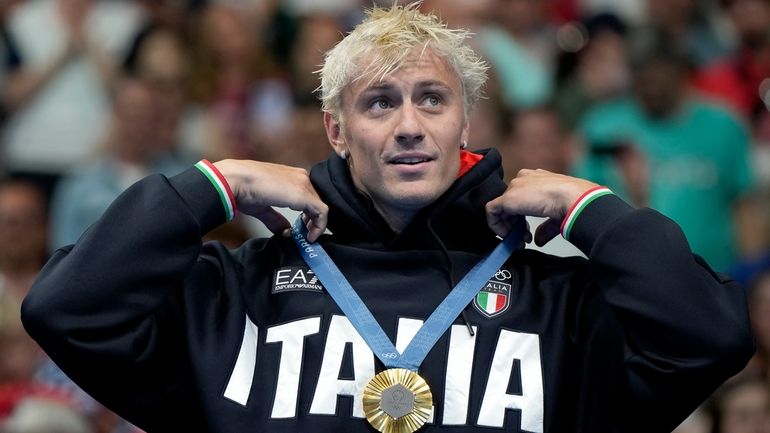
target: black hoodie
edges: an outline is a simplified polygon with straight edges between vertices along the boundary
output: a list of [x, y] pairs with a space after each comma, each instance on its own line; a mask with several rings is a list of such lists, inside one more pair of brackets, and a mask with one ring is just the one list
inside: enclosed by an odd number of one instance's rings
[[[383, 368], [302, 260], [291, 238], [254, 239], [232, 252], [217, 243], [202, 244], [201, 237], [226, 219], [215, 189], [197, 169], [191, 169], [175, 177], [150, 176], [125, 192], [75, 245], [57, 251], [41, 273], [22, 308], [26, 328], [60, 367], [96, 399], [148, 432], [372, 432], [361, 411], [360, 393], [367, 380]], [[669, 432], [722, 382], [743, 367], [753, 351], [743, 289], [713, 272], [698, 256], [693, 256], [678, 225], [653, 210], [633, 209], [612, 194], [592, 201], [575, 221], [570, 239], [589, 259], [552, 257], [532, 250], [517, 250], [482, 290], [430, 352], [419, 370], [433, 391], [434, 413], [424, 432], [544, 431], [549, 432]], [[319, 239], [400, 351], [423, 322], [464, 274], [499, 242], [486, 225], [484, 204], [504, 192], [499, 155], [492, 150], [399, 234], [393, 233], [367, 200], [353, 188], [345, 162], [335, 156], [313, 168], [310, 180], [330, 210], [328, 234]]]

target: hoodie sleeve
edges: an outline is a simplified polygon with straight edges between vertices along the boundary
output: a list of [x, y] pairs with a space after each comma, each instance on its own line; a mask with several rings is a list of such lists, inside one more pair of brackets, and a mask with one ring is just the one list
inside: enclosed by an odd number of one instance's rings
[[[626, 431], [670, 431], [722, 383], [743, 368], [754, 351], [744, 290], [735, 282], [712, 271], [702, 258], [692, 253], [680, 227], [662, 214], [650, 209], [634, 209], [613, 194], [603, 194], [586, 205], [572, 223], [569, 240], [588, 256], [590, 271], [621, 327], [624, 340], [625, 381], [621, 395], [614, 402]], [[582, 319], [588, 323], [598, 321], [591, 317]]]
[[96, 398], [138, 426], [153, 426], [155, 431], [199, 431], [202, 425], [186, 355], [185, 316], [182, 301], [188, 275], [212, 279], [206, 284], [217, 285], [219, 268], [200, 258], [203, 235], [226, 220], [227, 216], [218, 193], [201, 170], [192, 168], [171, 179], [158, 175], [150, 176], [131, 187], [112, 204], [99, 221], [89, 228], [75, 245], [57, 250], [40, 273], [22, 306], [22, 320], [28, 332], [63, 370], [77, 383]]

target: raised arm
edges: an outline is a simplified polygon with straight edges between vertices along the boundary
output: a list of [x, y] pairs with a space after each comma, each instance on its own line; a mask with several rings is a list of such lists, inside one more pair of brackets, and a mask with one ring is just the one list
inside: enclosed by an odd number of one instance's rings
[[[507, 230], [517, 214], [545, 216], [551, 219], [534, 238], [541, 244], [560, 232], [586, 254], [591, 276], [621, 327], [623, 336], [625, 383], [616, 385], [617, 394], [609, 397], [621, 415], [614, 414], [630, 427], [656, 426], [658, 432], [664, 426], [671, 429], [720, 384], [743, 368], [754, 351], [744, 292], [739, 285], [712, 270], [700, 257], [693, 255], [679, 225], [652, 209], [634, 209], [606, 189], [586, 181], [541, 170], [523, 170], [502, 196], [487, 205], [489, 225], [500, 235]], [[608, 322], [595, 317], [582, 317], [581, 324], [595, 332], [602, 332], [595, 324]]]
[[[325, 228], [326, 208], [317, 198], [304, 171], [289, 167], [247, 162], [223, 162], [220, 173], [213, 164], [202, 162], [170, 180], [158, 174], [142, 180], [121, 195], [75, 245], [57, 250], [41, 272], [23, 304], [22, 319], [29, 333], [71, 378], [99, 400], [140, 426], [152, 426], [154, 431], [200, 431], [199, 404], [191, 375], [190, 338], [205, 317], [219, 317], [219, 326], [235, 334], [243, 329], [243, 311], [239, 311], [233, 283], [227, 288], [224, 282], [237, 267], [227, 251], [220, 246], [212, 245], [203, 249], [201, 236], [233, 216], [235, 207], [264, 216], [270, 204], [291, 206], [316, 216], [308, 223], [321, 229]], [[218, 316], [224, 304], [229, 314]]]

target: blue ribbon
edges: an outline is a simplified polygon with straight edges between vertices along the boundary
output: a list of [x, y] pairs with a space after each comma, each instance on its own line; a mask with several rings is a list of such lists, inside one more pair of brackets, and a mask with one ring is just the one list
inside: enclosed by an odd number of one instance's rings
[[523, 240], [524, 230], [512, 230], [492, 252], [473, 267], [455, 287], [423, 324], [403, 353], [399, 353], [364, 303], [320, 244], [307, 242], [307, 229], [299, 216], [292, 225], [292, 234], [303, 258], [319, 279], [328, 292], [373, 352], [387, 368], [405, 368], [415, 372], [433, 346], [480, 290], [486, 281], [494, 275]]

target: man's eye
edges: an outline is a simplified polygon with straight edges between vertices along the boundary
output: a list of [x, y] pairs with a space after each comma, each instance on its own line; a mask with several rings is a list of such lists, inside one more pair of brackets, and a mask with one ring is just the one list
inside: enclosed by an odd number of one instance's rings
[[425, 104], [429, 106], [436, 106], [440, 104], [441, 102], [441, 98], [436, 95], [430, 95], [425, 98]]
[[391, 104], [385, 99], [377, 99], [371, 103], [370, 108], [376, 110], [383, 110], [387, 109], [391, 107]]

